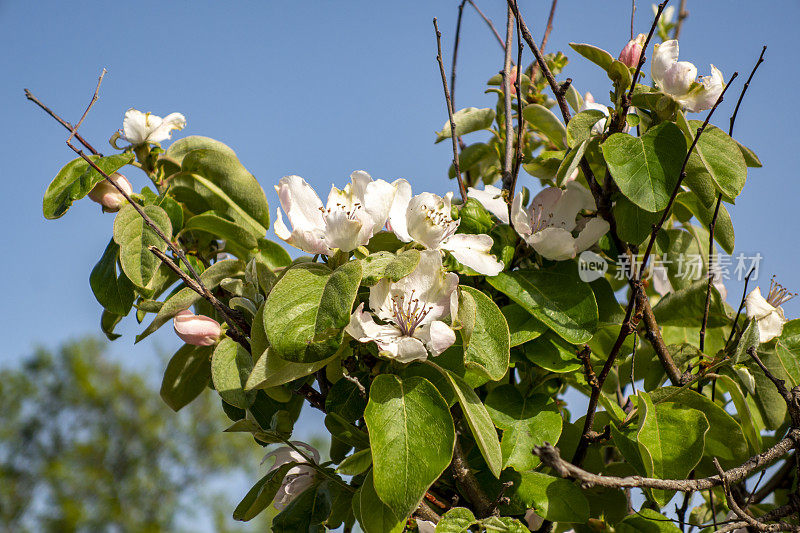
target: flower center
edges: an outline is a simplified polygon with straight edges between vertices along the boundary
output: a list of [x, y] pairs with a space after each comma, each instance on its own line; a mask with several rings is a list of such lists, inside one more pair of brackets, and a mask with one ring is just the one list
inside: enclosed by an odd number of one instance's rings
[[770, 282], [770, 290], [766, 299], [768, 303], [774, 307], [777, 307], [797, 296], [797, 293], [792, 293], [775, 281], [774, 275]]
[[[549, 227], [553, 227], [554, 225], [552, 220], [554, 215], [552, 211], [547, 212], [543, 208], [543, 203], [538, 203], [532, 206], [531, 213], [531, 234], [536, 233]], [[561, 221], [561, 227], [566, 225], [565, 221]]]
[[333, 212], [343, 212], [348, 220], [357, 220], [359, 213], [363, 208], [359, 201], [349, 205], [337, 202], [333, 208], [325, 208], [321, 207], [319, 208], [323, 215], [329, 215]]
[[441, 238], [442, 241], [448, 238], [454, 234], [459, 226], [458, 222], [454, 221], [451, 215], [444, 210], [423, 205], [422, 208], [426, 218], [434, 225], [444, 229], [444, 233]]
[[407, 300], [404, 295], [396, 295], [392, 297], [392, 309], [395, 321], [404, 336], [412, 336], [415, 330], [433, 308], [433, 306], [427, 306], [417, 298], [414, 298], [414, 290], [412, 290], [409, 298]]

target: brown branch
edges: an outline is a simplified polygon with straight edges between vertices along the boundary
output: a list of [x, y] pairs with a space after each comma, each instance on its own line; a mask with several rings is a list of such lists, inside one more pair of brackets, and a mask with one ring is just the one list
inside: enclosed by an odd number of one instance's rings
[[[629, 476], [625, 477], [607, 476], [591, 473], [561, 458], [558, 449], [546, 442], [543, 446], [534, 448], [533, 453], [539, 457], [546, 466], [552, 468], [560, 477], [577, 479], [587, 488], [594, 486], [613, 488], [643, 488], [684, 491], [704, 490], [723, 484], [719, 476], [713, 476], [691, 480], [650, 478], [641, 476]], [[800, 431], [792, 429], [789, 435], [764, 452], [750, 458], [744, 463], [725, 472], [728, 482], [734, 484], [746, 479], [752, 472], [768, 466], [776, 460], [791, 452], [795, 445], [795, 437], [800, 437]]]
[[70, 145], [72, 139], [76, 134], [77, 131], [93, 106], [99, 98], [99, 90], [104, 77], [107, 71], [104, 67], [98, 79], [96, 87], [91, 100], [83, 114], [79, 120], [76, 125], [71, 128], [71, 133], [67, 140], [67, 144]]
[[325, 413], [326, 413], [325, 400], [324, 396], [319, 392], [314, 389], [308, 383], [304, 383], [300, 388], [294, 390], [294, 393], [303, 396], [309, 403], [313, 407]]
[[517, 76], [515, 82], [517, 101], [518, 127], [514, 158], [514, 165], [511, 182], [508, 192], [508, 198], [510, 202], [513, 198], [515, 189], [523, 157], [522, 154], [522, 147], [524, 128], [525, 123], [522, 111], [522, 107], [523, 99], [521, 89], [522, 55], [524, 47], [522, 40], [519, 21], [515, 19], [516, 30], [518, 47], [517, 52]]
[[[789, 504], [774, 509], [763, 515], [758, 518], [759, 522], [764, 523], [777, 520], [797, 512], [797, 506], [794, 504]], [[744, 521], [731, 521], [717, 531], [720, 533], [729, 533], [748, 526], [748, 522]], [[778, 529], [773, 531], [789, 530], [787, 531], [797, 531], [796, 526], [790, 526], [796, 529]]]
[[432, 523], [437, 524], [441, 518], [427, 503], [423, 500], [418, 507], [414, 513], [414, 516], [420, 519], [432, 522]]
[[636, 0], [632, 0], [631, 4], [630, 31], [630, 40], [634, 40], [634, 22], [636, 7]]
[[[63, 126], [71, 132], [74, 130], [73, 125], [62, 118], [43, 103], [26, 88], [24, 91], [26, 98], [38, 106]], [[94, 155], [101, 155], [94, 147], [79, 134], [75, 130], [74, 134], [75, 138]]]
[[470, 470], [459, 442], [456, 439], [452, 461], [450, 466], [454, 477], [464, 492], [464, 496], [474, 505], [478, 518], [483, 518], [491, 515], [491, 507], [492, 503], [483, 491], [480, 484]]
[[476, 5], [473, 0], [467, 0], [468, 2], [474, 9], [489, 27], [491, 29], [501, 48], [504, 48], [504, 43], [499, 33], [493, 23]]
[[641, 279], [644, 272], [655, 241], [656, 236], [670, 214], [671, 208], [681, 188], [682, 183], [686, 176], [686, 169], [690, 157], [709, 121], [715, 111], [724, 98], [725, 93], [739, 74], [734, 72], [728, 83], [722, 91], [711, 109], [702, 125], [698, 129], [684, 159], [676, 185], [671, 195], [667, 205], [658, 223], [653, 228], [642, 262], [639, 272], [638, 278]]
[[558, 0], [552, 0], [545, 31], [542, 38], [541, 42], [540, 47], [541, 52], [544, 53], [551, 32], [553, 28], [553, 22]]
[[[705, 335], [710, 307], [710, 299], [711, 289], [713, 282], [713, 252], [715, 227], [722, 201], [722, 195], [720, 192], [717, 196], [715, 210], [711, 221], [709, 224], [709, 250], [708, 273], [708, 282], [704, 312], [700, 333], [700, 341], [699, 346], [701, 353], [704, 348]], [[764, 60], [764, 54], [767, 47], [763, 46], [759, 57], [744, 85], [741, 91], [732, 115], [729, 121], [729, 130], [728, 135], [732, 136], [734, 126], [738, 111], [744, 96], [754, 76], [757, 69]], [[681, 1], [681, 13], [685, 9], [685, 0]], [[676, 39], [679, 32], [679, 26], [676, 30]], [[679, 16], [679, 25], [683, 19]]]
[[[510, 74], [511, 70], [514, 23], [513, 13], [510, 7], [507, 10], [506, 40], [504, 47], [504, 63], [503, 70], [501, 71], [504, 95], [505, 131], [505, 137], [504, 156], [502, 168], [502, 188], [510, 191], [513, 178], [512, 167], [514, 144], [514, 131], [513, 127], [511, 85]], [[518, 65], [518, 70], [517, 77], [521, 76]]]
[[678, 12], [678, 17], [676, 25], [674, 30], [673, 39], [677, 40], [679, 39], [683, 24], [685, 20], [689, 16], [689, 12], [686, 9], [687, 0], [681, 0]]
[[506, 491], [514, 485], [513, 481], [507, 481], [502, 484], [497, 496], [490, 506], [489, 511], [489, 515], [499, 515], [499, 510], [498, 510], [501, 505], [505, 505], [510, 502], [510, 498], [505, 496]]
[[450, 94], [454, 107], [455, 97], [457, 62], [458, 52], [460, 41], [461, 26], [464, 7], [467, 1], [468, 0], [462, 0], [458, 8], [458, 12], [452, 61], [451, 69]]
[[461, 196], [465, 203], [467, 199], [467, 193], [464, 185], [459, 166], [459, 161], [458, 146], [456, 134], [456, 126], [454, 120], [454, 111], [450, 93], [448, 89], [446, 74], [444, 67], [441, 50], [441, 33], [438, 28], [438, 23], [435, 17], [433, 21], [437, 43], [437, 60], [439, 65], [446, 102], [451, 130], [451, 137], [453, 149], [453, 162]]
[[791, 478], [795, 472], [794, 457], [789, 457], [784, 463], [766, 483], [759, 489], [752, 494], [748, 501], [748, 505], [752, 503], [758, 504], [773, 493], [777, 489], [782, 487], [791, 485]]

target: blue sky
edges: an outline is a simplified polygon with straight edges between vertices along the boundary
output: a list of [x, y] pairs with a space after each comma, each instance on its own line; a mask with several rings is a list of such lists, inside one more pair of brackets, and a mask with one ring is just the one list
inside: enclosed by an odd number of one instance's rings
[[[131, 106], [163, 116], [176, 110], [187, 116], [188, 127], [177, 135], [205, 134], [228, 143], [265, 188], [273, 213], [277, 204], [272, 185], [285, 174], [300, 174], [325, 195], [331, 183], [343, 184], [352, 170], [365, 169], [377, 178], [408, 178], [416, 189], [442, 193], [452, 187], [445, 177], [451, 155], [448, 143], [433, 145], [434, 133], [446, 120], [431, 20], [438, 15], [444, 38], [445, 62], [449, 65], [457, 4], [455, 0], [388, 2], [364, 1], [257, 2], [120, 2], [0, 1], [4, 125], [0, 147], [4, 192], [0, 197], [8, 256], [0, 267], [5, 281], [2, 315], [6, 334], [0, 364], [11, 364], [37, 344], [54, 345], [67, 338], [98, 331], [99, 307], [88, 288], [88, 274], [109, 239], [113, 218], [88, 201], [78, 203], [59, 221], [43, 220], [40, 199], [49, 181], [73, 155], [64, 143], [67, 132], [22, 96], [25, 86], [69, 121], [76, 121], [87, 104], [101, 68], [108, 68], [99, 100], [80, 132], [97, 147], [110, 154], [106, 140], [121, 126], [123, 114]], [[712, 61], [728, 77], [736, 69], [741, 76], [715, 122], [725, 128], [738, 91], [764, 43], [768, 45], [767, 59], [752, 85], [739, 116], [735, 136], [760, 156], [766, 168], [751, 171], [744, 194], [733, 209], [738, 251], [762, 253], [762, 285], [774, 273], [789, 287], [799, 288], [796, 203], [798, 192], [797, 107], [791, 103], [798, 80], [795, 34], [800, 5], [793, 1], [772, 1], [766, 9], [762, 3], [733, 0], [691, 0], [681, 43], [681, 58], [692, 61], [706, 74]], [[601, 102], [609, 87], [605, 74], [566, 47], [569, 41], [590, 42], [617, 54], [629, 37], [629, 0], [561, 0], [548, 50], [564, 50], [572, 60], [567, 72], [580, 92], [591, 90]], [[502, 67], [502, 51], [478, 16], [466, 7], [460, 52], [456, 107], [494, 105], [494, 96], [483, 93], [485, 81]], [[119, 358], [158, 368], [157, 350], [172, 352], [179, 344], [168, 327], [136, 347], [132, 338], [139, 328], [131, 317], [119, 329], [126, 335], [111, 348]], [[520, 0], [521, 9], [537, 40], [542, 33], [549, 2]], [[504, 25], [504, 3], [498, 0], [475, 0], [500, 28]], [[652, 16], [648, 2], [638, 2], [635, 28], [646, 33]], [[742, 285], [731, 282], [729, 299], [735, 306]], [[798, 316], [800, 300], [786, 304], [787, 315]], [[128, 174], [138, 189], [147, 180], [133, 171]]]

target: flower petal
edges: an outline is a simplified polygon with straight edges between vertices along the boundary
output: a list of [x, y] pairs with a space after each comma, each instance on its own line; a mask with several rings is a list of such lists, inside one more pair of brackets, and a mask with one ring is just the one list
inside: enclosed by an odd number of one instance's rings
[[494, 243], [490, 236], [483, 234], [476, 235], [470, 234], [455, 234], [442, 243], [442, 248], [450, 252], [459, 262], [481, 274], [487, 276], [495, 276], [501, 272], [504, 266], [503, 262], [497, 260], [495, 256], [488, 253]]
[[428, 352], [423, 342], [416, 338], [410, 337], [401, 337], [396, 345], [397, 351], [391, 357], [401, 363], [408, 363], [417, 360], [427, 360]]
[[756, 287], [745, 297], [745, 303], [746, 315], [748, 319], [762, 319], [775, 311], [775, 308], [761, 295], [760, 287]]
[[512, 202], [510, 218], [513, 227], [521, 236], [530, 235], [532, 231], [530, 223], [530, 212], [526, 207], [522, 205], [522, 192], [517, 193]]
[[425, 192], [414, 196], [408, 204], [407, 215], [407, 226], [409, 235], [417, 242], [430, 249], [434, 250], [438, 249], [444, 240], [455, 232], [459, 222], [452, 219], [450, 211], [450, 199], [449, 195], [444, 198], [432, 193]]
[[371, 235], [365, 234], [362, 235], [362, 220], [354, 219], [348, 217], [346, 212], [339, 210], [329, 214], [326, 218], [326, 230], [324, 236], [325, 242], [330, 249], [339, 249], [345, 252], [349, 252], [368, 242]]
[[651, 75], [657, 86], [662, 87], [667, 72], [670, 67], [677, 62], [679, 55], [679, 46], [677, 40], [667, 40], [660, 44], [655, 44], [651, 64]]
[[146, 142], [149, 131], [147, 125], [148, 119], [147, 115], [131, 107], [125, 114], [123, 122], [123, 129], [122, 138], [134, 145], [138, 145]]
[[689, 112], [698, 112], [712, 108], [716, 102], [725, 86], [722, 73], [713, 65], [711, 65], [712, 76], [705, 76], [700, 78], [700, 84], [691, 89], [688, 94], [678, 100]]
[[589, 220], [585, 227], [580, 232], [575, 240], [576, 253], [579, 253], [594, 245], [599, 239], [609, 231], [610, 227], [609, 223], [605, 220], [599, 217], [596, 217]]
[[765, 317], [757, 321], [757, 325], [759, 330], [759, 342], [762, 343], [768, 342], [773, 339], [780, 336], [782, 332], [784, 324], [788, 322], [784, 315], [783, 311], [781, 307], [777, 307], [774, 311]]
[[[152, 129], [148, 137], [147, 141], [157, 143], [171, 138], [172, 132], [174, 130], [180, 130], [184, 128], [186, 124], [186, 118], [180, 113], [171, 113]], [[159, 117], [150, 117], [154, 119]]]
[[408, 232], [407, 214], [408, 208], [412, 195], [412, 190], [410, 184], [404, 179], [398, 179], [391, 184], [396, 188], [396, 193], [390, 208], [387, 226], [401, 241], [406, 242], [413, 241]]
[[561, 228], [546, 228], [525, 238], [526, 242], [533, 247], [536, 252], [548, 259], [558, 261], [574, 258], [576, 254], [575, 240], [570, 232]]
[[491, 185], [485, 185], [483, 192], [472, 187], [468, 188], [468, 197], [473, 198], [479, 202], [489, 211], [504, 223], [509, 224], [509, 207], [502, 195], [502, 190]]
[[416, 329], [414, 335], [422, 341], [432, 356], [437, 356], [455, 343], [456, 339], [455, 332], [446, 323], [437, 320]]

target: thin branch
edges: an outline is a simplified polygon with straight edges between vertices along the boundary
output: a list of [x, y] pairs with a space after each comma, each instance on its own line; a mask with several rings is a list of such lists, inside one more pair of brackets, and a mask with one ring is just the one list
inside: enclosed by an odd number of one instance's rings
[[734, 319], [732, 328], [728, 338], [725, 345], [725, 351], [727, 352], [728, 346], [736, 333], [738, 320], [745, 305], [747, 290], [750, 278], [755, 271], [755, 266], [753, 266], [746, 276], [740, 303], [736, 314]]
[[476, 5], [473, 0], [467, 0], [468, 2], [491, 29], [501, 48], [504, 48], [504, 43], [499, 33], [493, 23]]
[[489, 511], [489, 515], [499, 515], [499, 508], [501, 505], [505, 505], [510, 502], [510, 498], [505, 496], [505, 493], [513, 486], [514, 482], [512, 481], [507, 481], [502, 484], [497, 496], [490, 506]]
[[414, 513], [414, 515], [420, 519], [432, 522], [432, 523], [437, 524], [441, 518], [425, 501], [422, 501]]
[[686, 176], [686, 169], [691, 155], [698, 142], [700, 137], [707, 126], [713, 114], [724, 98], [725, 93], [739, 74], [734, 72], [725, 88], [723, 89], [714, 105], [709, 112], [704, 122], [698, 129], [684, 159], [676, 185], [671, 195], [667, 205], [658, 223], [653, 228], [639, 271], [639, 279], [641, 279], [644, 272], [655, 241], [656, 236], [670, 214], [671, 208], [681, 188], [682, 183]]
[[681, 0], [678, 13], [678, 17], [676, 25], [674, 30], [673, 39], [678, 40], [680, 36], [683, 24], [686, 18], [688, 18], [689, 14], [688, 10], [686, 8], [687, 0]]
[[480, 484], [470, 470], [460, 444], [456, 439], [452, 461], [450, 466], [454, 476], [463, 491], [464, 496], [474, 505], [476, 511], [476, 515], [481, 518], [489, 516], [492, 503], [485, 494], [481, 488]]
[[[506, 39], [504, 49], [504, 65], [501, 73], [502, 79], [504, 96], [505, 130], [505, 139], [504, 156], [502, 170], [502, 182], [503, 188], [510, 191], [513, 175], [512, 168], [514, 144], [514, 135], [512, 111], [511, 77], [512, 52], [514, 29], [514, 20], [513, 13], [510, 7], [507, 10]], [[520, 77], [519, 66], [517, 77]]]
[[636, 9], [636, 0], [632, 0], [631, 4], [630, 29], [630, 40], [634, 40], [634, 21]]
[[542, 38], [541, 42], [540, 47], [541, 52], [544, 53], [547, 44], [549, 39], [550, 33], [552, 32], [553, 26], [554, 17], [556, 10], [558, 0], [552, 0], [545, 31]]
[[451, 73], [450, 90], [451, 100], [455, 107], [456, 70], [458, 52], [460, 41], [461, 26], [464, 7], [467, 1], [468, 0], [462, 0], [458, 8], [458, 12], [452, 61], [451, 68]]
[[96, 87], [91, 100], [83, 114], [79, 120], [76, 125], [71, 128], [71, 133], [67, 140], [67, 144], [70, 145], [72, 139], [76, 134], [82, 123], [85, 119], [91, 109], [98, 99], [99, 91], [102, 82], [107, 71], [104, 67], [98, 79]]
[[[637, 476], [618, 477], [594, 474], [566, 461], [560, 457], [559, 450], [546, 442], [543, 446], [534, 448], [534, 454], [538, 456], [545, 465], [553, 469], [555, 473], [564, 478], [572, 478], [582, 482], [583, 486], [588, 488], [594, 486], [613, 488], [643, 488], [684, 491], [704, 490], [723, 484], [719, 476], [713, 476], [691, 480], [673, 479], [662, 479]], [[750, 458], [744, 463], [725, 472], [727, 478], [730, 483], [737, 483], [745, 479], [753, 472], [768, 466], [778, 459], [788, 454], [795, 446], [795, 437], [800, 437], [800, 431], [792, 429], [789, 435], [764, 452]]]
[[308, 383], [304, 383], [300, 388], [294, 390], [294, 393], [301, 395], [308, 401], [311, 406], [325, 413], [326, 413], [325, 400], [324, 396], [313, 388]]
[[446, 74], [444, 67], [441, 50], [441, 33], [438, 28], [438, 23], [435, 17], [433, 21], [437, 43], [437, 60], [439, 65], [446, 102], [451, 130], [451, 137], [453, 149], [453, 162], [461, 196], [465, 203], [467, 198], [467, 193], [464, 185], [459, 166], [459, 159], [458, 146], [456, 134], [456, 126], [454, 120], [454, 111], [450, 93], [448, 89]]
[[[63, 126], [71, 132], [74, 130], [73, 125], [68, 122], [61, 117], [44, 104], [26, 88], [24, 91], [26, 98], [38, 106]], [[75, 131], [74, 135], [76, 139], [94, 155], [100, 155], [98, 151], [87, 141], [79, 134]]]
[[508, 190], [508, 197], [509, 201], [513, 199], [515, 188], [523, 158], [522, 151], [523, 134], [525, 129], [525, 122], [522, 111], [523, 99], [521, 89], [521, 75], [522, 55], [524, 48], [522, 40], [519, 21], [515, 19], [518, 49], [517, 50], [517, 69], [518, 74], [515, 81], [515, 85], [517, 101], [517, 110], [518, 120], [517, 139], [515, 147], [514, 162], [511, 184]]
[[249, 352], [251, 351], [250, 344], [240, 330], [241, 324], [233, 323], [231, 316], [236, 313], [221, 301], [220, 301], [211, 293], [206, 294], [203, 287], [196, 281], [189, 276], [174, 263], [175, 262], [155, 246], [150, 245], [147, 249], [152, 253], [163, 263], [180, 277], [187, 286], [209, 302], [229, 323], [233, 327], [228, 331], [228, 335], [235, 341], [241, 345]]
[[[720, 192], [717, 196], [715, 210], [712, 219], [709, 224], [709, 250], [708, 273], [707, 272], [708, 282], [703, 319], [700, 331], [700, 339], [699, 348], [703, 352], [706, 329], [710, 307], [710, 296], [713, 283], [714, 274], [713, 269], [713, 248], [715, 227], [722, 201], [722, 195]], [[767, 47], [763, 46], [759, 57], [741, 91], [732, 115], [729, 122], [729, 136], [732, 136], [733, 129], [740, 105], [757, 69], [764, 60], [764, 54]], [[684, 18], [679, 16], [679, 25], [676, 29], [676, 39], [680, 29], [680, 24]], [[681, 5], [681, 13], [683, 13], [686, 0], [682, 0]]]

